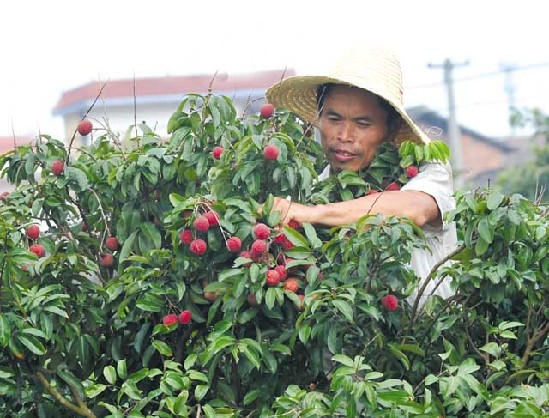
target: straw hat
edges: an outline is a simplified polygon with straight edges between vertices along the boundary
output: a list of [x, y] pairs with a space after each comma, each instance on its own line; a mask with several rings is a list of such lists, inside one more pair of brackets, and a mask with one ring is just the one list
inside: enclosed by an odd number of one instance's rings
[[403, 88], [401, 68], [398, 60], [395, 55], [388, 50], [379, 48], [354, 48], [344, 52], [336, 62], [332, 69], [319, 72], [313, 75], [293, 76], [285, 79], [270, 87], [266, 93], [267, 100], [276, 106], [283, 107], [296, 113], [306, 121], [315, 125], [318, 119], [317, 100], [317, 86], [326, 83], [334, 83], [350, 85], [367, 90], [383, 98], [396, 109], [405, 123], [401, 123], [401, 128], [395, 136], [394, 141], [399, 145], [407, 139], [419, 144], [431, 142], [429, 138], [412, 120], [405, 111], [403, 103]]

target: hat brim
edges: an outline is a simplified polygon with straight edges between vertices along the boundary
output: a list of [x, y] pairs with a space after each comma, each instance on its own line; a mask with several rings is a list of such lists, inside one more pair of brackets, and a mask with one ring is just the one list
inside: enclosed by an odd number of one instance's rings
[[400, 129], [395, 135], [394, 142], [398, 145], [407, 140], [410, 140], [418, 144], [426, 144], [430, 142], [430, 138], [417, 126], [402, 107], [397, 105], [387, 98], [380, 92], [376, 91], [375, 86], [360, 86], [348, 81], [327, 76], [293, 76], [285, 79], [270, 87], [266, 92], [267, 101], [278, 107], [282, 107], [297, 114], [305, 121], [316, 126], [318, 121], [317, 98], [317, 86], [327, 83], [343, 84], [354, 86], [366, 90], [383, 98], [399, 113], [402, 118], [403, 122]]

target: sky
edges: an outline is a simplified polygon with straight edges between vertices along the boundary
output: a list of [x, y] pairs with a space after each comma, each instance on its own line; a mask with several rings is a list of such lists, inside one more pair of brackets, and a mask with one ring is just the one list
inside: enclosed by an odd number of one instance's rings
[[176, 0], [134, 1], [122, 0], [51, 0], [1, 1], [0, 48], [0, 136], [22, 135], [33, 136], [39, 132], [58, 137], [63, 133], [61, 117], [52, 116], [52, 110], [64, 91], [69, 90], [91, 81], [152, 76], [225, 73], [232, 74], [293, 67], [298, 75], [327, 64], [329, 56], [342, 47], [371, 44], [391, 47], [400, 57], [404, 81], [404, 102], [407, 107], [425, 105], [447, 117], [448, 103], [441, 65], [446, 58], [454, 63], [456, 116], [459, 123], [487, 136], [509, 136], [508, 111], [511, 95], [506, 93], [503, 65], [514, 66], [515, 70], [509, 72], [515, 107], [538, 107], [549, 113], [549, 50], [546, 46], [546, 2], [542, 0], [513, 2], [468, 0], [455, 1], [279, 0], [275, 2], [210, 0], [206, 1]]

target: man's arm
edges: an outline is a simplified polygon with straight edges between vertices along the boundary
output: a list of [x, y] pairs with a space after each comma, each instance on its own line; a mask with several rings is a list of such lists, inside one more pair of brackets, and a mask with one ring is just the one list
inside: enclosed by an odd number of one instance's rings
[[311, 206], [300, 204], [279, 198], [275, 198], [274, 210], [280, 210], [282, 217], [282, 224], [286, 225], [291, 220], [329, 226], [342, 226], [351, 224], [367, 214], [376, 214], [380, 213], [385, 215], [404, 216], [410, 218], [417, 226], [422, 227], [427, 224], [440, 224], [440, 213], [435, 199], [427, 193], [411, 190], [409, 191], [388, 191], [347, 201]]

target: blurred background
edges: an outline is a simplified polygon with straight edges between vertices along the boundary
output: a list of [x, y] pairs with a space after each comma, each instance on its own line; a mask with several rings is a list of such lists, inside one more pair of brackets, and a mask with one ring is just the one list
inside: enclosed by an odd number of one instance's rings
[[[67, 141], [72, 137], [78, 122], [95, 101], [90, 115], [97, 127], [103, 124], [122, 135], [132, 123], [144, 121], [162, 135], [168, 119], [183, 96], [188, 92], [206, 93], [207, 89], [232, 97], [241, 112], [255, 112], [262, 103], [264, 90], [284, 76], [300, 74], [330, 64], [330, 58], [343, 47], [365, 44], [382, 44], [395, 50], [401, 61], [404, 77], [404, 102], [410, 114], [431, 136], [449, 141], [456, 156], [454, 163], [459, 187], [482, 187], [498, 183], [510, 189], [523, 165], [529, 165], [527, 192], [531, 198], [540, 197], [547, 182], [547, 148], [545, 113], [549, 113], [548, 102], [549, 49], [545, 48], [546, 5], [542, 0], [503, 3], [494, 1], [390, 1], [376, 2], [343, 0], [322, 2], [282, 0], [270, 3], [244, 0], [196, 2], [184, 1], [34, 1], [1, 3], [0, 41], [2, 58], [0, 69], [0, 153], [8, 151], [16, 144], [28, 142], [41, 133]], [[75, 138], [82, 144], [89, 143], [93, 135]], [[514, 168], [514, 176], [505, 173]], [[516, 124], [509, 123], [513, 114]]]

